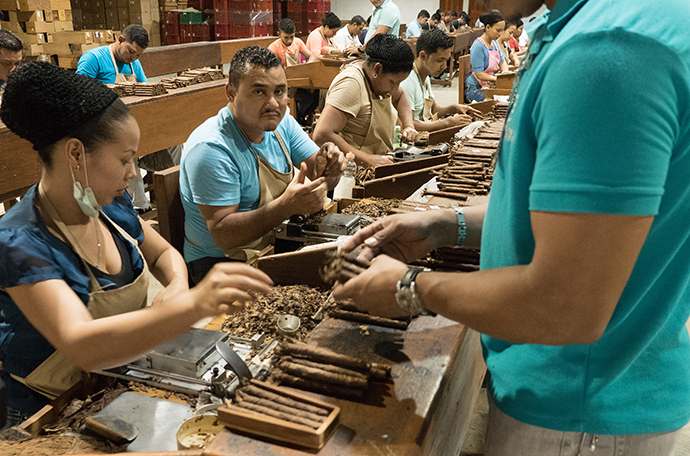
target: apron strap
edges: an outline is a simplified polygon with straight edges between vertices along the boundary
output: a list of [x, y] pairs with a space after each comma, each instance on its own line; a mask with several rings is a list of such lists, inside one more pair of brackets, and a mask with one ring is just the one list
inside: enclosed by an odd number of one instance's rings
[[275, 131], [274, 129], [274, 134], [288, 162], [290, 167], [294, 166], [292, 161], [285, 144], [282, 138], [276, 129]]
[[108, 46], [110, 56], [114, 67], [116, 78], [117, 80], [117, 76], [119, 73], [114, 55], [112, 48], [113, 44], [112, 44]]

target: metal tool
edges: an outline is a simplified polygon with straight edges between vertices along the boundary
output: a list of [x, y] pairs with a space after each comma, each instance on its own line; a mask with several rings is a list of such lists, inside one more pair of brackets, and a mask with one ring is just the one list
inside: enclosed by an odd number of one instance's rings
[[221, 341], [216, 341], [215, 347], [218, 352], [228, 364], [233, 372], [241, 379], [245, 378], [252, 380], [253, 376], [247, 365], [237, 353], [230, 347]]
[[84, 422], [85, 428], [112, 441], [117, 444], [124, 444], [132, 441], [137, 437], [139, 432], [137, 427], [115, 416], [105, 416], [95, 415], [97, 416], [87, 417]]

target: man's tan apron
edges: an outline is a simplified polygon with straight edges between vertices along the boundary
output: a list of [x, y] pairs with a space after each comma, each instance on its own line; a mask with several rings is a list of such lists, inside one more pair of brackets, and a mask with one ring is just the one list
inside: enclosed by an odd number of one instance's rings
[[[273, 131], [287, 160], [290, 169], [288, 173], [281, 173], [272, 168], [268, 162], [256, 152], [255, 148], [238, 125], [235, 123], [237, 130], [241, 133], [247, 144], [249, 149], [254, 156], [257, 162], [257, 169], [260, 191], [259, 205], [257, 209], [265, 206], [269, 203], [283, 194], [294, 178], [294, 167], [292, 161], [285, 145], [281, 137], [277, 131]], [[273, 233], [272, 231], [246, 245], [224, 251], [225, 257], [236, 260], [242, 261], [246, 261], [254, 256], [264, 248], [270, 245], [273, 241]], [[204, 248], [219, 248], [216, 246], [210, 247], [199, 244], [186, 237], [187, 241], [196, 246]]]
[[284, 50], [286, 59], [286, 66], [291, 66], [300, 64], [299, 59], [299, 49], [294, 53], [289, 53], [288, 49], [280, 39], [280, 43]]
[[431, 92], [430, 83], [425, 80], [423, 81], [420, 75], [417, 67], [415, 62], [413, 65], [413, 69], [415, 73], [422, 88], [422, 94], [426, 88], [427, 94], [424, 100], [424, 104], [422, 118], [425, 121], [436, 120], [438, 119], [433, 119], [432, 108], [435, 102]]
[[[38, 189], [40, 201], [63, 235], [82, 260], [90, 282], [88, 309], [94, 319], [116, 315], [140, 309], [146, 307], [148, 288], [148, 269], [143, 255], [134, 239], [126, 231], [110, 220], [102, 211], [100, 215], [106, 222], [115, 228], [126, 240], [134, 245], [143, 261], [143, 269], [140, 275], [131, 283], [117, 289], [105, 291], [97, 281], [85, 259], [85, 255], [75, 238], [62, 221], [39, 183]], [[50, 399], [54, 399], [81, 380], [83, 371], [57, 350], [25, 378], [11, 375], [11, 377]]]
[[360, 73], [362, 79], [364, 80], [371, 105], [371, 114], [369, 127], [362, 143], [358, 145], [353, 136], [347, 132], [341, 131], [340, 136], [349, 144], [353, 145], [364, 152], [374, 155], [384, 155], [394, 149], [393, 142], [393, 138], [397, 117], [393, 110], [392, 104], [390, 96], [380, 97], [372, 92], [370, 85], [362, 68], [358, 65], [353, 65]]
[[129, 64], [132, 74], [123, 74], [119, 73], [114, 55], [112, 48], [112, 44], [108, 46], [109, 51], [114, 67], [115, 75], [116, 75], [115, 79], [115, 83], [137, 82], [136, 77], [134, 73], [133, 66]]

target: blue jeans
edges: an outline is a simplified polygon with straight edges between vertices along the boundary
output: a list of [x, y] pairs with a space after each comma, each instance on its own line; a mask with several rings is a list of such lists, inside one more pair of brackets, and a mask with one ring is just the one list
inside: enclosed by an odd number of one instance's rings
[[557, 431], [525, 424], [510, 417], [499, 410], [489, 397], [489, 419], [486, 435], [485, 456], [671, 456], [679, 431], [650, 434], [620, 435], [597, 435], [586, 433]]
[[465, 93], [465, 97], [469, 103], [474, 101], [478, 102], [485, 101], [485, 97], [483, 92], [482, 92], [480, 87], [468, 84], [467, 83]]

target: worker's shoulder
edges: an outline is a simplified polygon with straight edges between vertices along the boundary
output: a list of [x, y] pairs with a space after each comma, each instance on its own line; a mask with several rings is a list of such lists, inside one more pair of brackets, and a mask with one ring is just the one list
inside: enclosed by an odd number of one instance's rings
[[671, 0], [663, 2], [656, 2], [649, 0], [634, 2], [622, 0], [613, 0], [609, 2], [587, 2], [572, 20], [567, 23], [559, 33], [554, 45], [561, 46], [576, 37], [584, 35], [597, 36], [604, 38], [599, 45], [604, 47], [612, 41], [618, 41], [616, 35], [629, 39], [636, 47], [630, 50], [643, 52], [649, 48], [666, 48], [677, 55], [686, 65], [690, 65], [690, 42], [687, 38], [687, 22], [690, 18], [690, 3], [686, 0]]
[[88, 59], [102, 59], [106, 58], [110, 59], [109, 50], [108, 45], [103, 45], [87, 51], [81, 56], [80, 61], [85, 58]]

